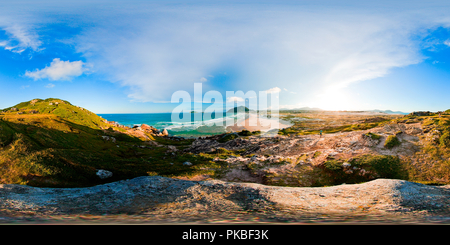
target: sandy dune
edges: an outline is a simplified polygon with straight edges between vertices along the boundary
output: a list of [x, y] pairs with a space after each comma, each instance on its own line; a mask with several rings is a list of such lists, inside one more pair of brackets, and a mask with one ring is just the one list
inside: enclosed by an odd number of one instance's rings
[[228, 126], [227, 129], [230, 129], [235, 132], [244, 130], [255, 131], [268, 131], [274, 129], [279, 129], [291, 127], [292, 125], [282, 123], [275, 119], [271, 119], [259, 117], [258, 115], [250, 114], [249, 118], [243, 121], [236, 123], [232, 126]]

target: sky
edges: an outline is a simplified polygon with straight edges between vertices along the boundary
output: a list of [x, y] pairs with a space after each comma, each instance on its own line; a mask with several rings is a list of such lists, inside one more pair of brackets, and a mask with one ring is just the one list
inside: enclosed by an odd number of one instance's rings
[[450, 1], [327, 1], [317, 0], [282, 1], [132, 1], [106, 0], [88, 1], [0, 1], [0, 109], [37, 98], [59, 98], [97, 113], [135, 113], [170, 112], [179, 104], [171, 102], [176, 91], [186, 91], [194, 101], [202, 98], [194, 97], [194, 84], [201, 84], [203, 94], [209, 91], [217, 91], [223, 95], [223, 103], [243, 100], [242, 96], [227, 96], [225, 91], [255, 91], [278, 92], [280, 109], [312, 107], [330, 110], [369, 110], [376, 109], [408, 112], [422, 110], [439, 111], [450, 109], [450, 12]]

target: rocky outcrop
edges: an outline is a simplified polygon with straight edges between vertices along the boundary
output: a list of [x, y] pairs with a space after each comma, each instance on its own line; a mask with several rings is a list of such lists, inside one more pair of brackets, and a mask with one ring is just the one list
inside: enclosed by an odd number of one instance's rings
[[161, 134], [163, 135], [161, 136], [169, 136], [169, 134], [167, 130], [168, 129], [164, 129]]
[[99, 169], [101, 170], [97, 170], [96, 175], [99, 176], [100, 179], [104, 179], [112, 177], [113, 173], [107, 170]]
[[415, 111], [407, 115], [412, 116], [429, 116], [433, 114], [434, 113], [432, 113], [429, 111]]
[[375, 213], [390, 213], [421, 212], [448, 213], [450, 208], [450, 186], [429, 186], [400, 180], [380, 179], [361, 184], [343, 185], [328, 187], [313, 188], [307, 187], [280, 187], [246, 183], [232, 183], [220, 181], [190, 181], [154, 176], [149, 176], [84, 188], [42, 188], [10, 184], [0, 185], [0, 210], [12, 212], [26, 212], [37, 215], [72, 214], [106, 214], [129, 213], [145, 215], [155, 215], [169, 212], [173, 216], [178, 216], [186, 221], [198, 214], [210, 215], [215, 214], [230, 215], [234, 212], [245, 212], [268, 213], [283, 215], [303, 215], [315, 213], [321, 215], [334, 213], [347, 214], [362, 212], [366, 214]]
[[140, 127], [142, 130], [154, 133], [155, 132], [158, 130], [152, 126], [150, 126], [146, 124], [142, 124]]
[[145, 131], [143, 132], [149, 133], [153, 135], [162, 136], [169, 136], [169, 134], [167, 130], [165, 128], [161, 133], [161, 131], [152, 126], [150, 126], [146, 124], [142, 124], [141, 126], [134, 126], [133, 129], [136, 130]]

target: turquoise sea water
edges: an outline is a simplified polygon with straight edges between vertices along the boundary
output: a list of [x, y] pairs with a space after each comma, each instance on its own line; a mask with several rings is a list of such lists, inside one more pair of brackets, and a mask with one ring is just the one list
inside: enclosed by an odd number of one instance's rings
[[[224, 113], [210, 115], [212, 119], [204, 121], [201, 119], [197, 121], [198, 117], [203, 118], [203, 113], [202, 117], [193, 113], [183, 114], [183, 118], [190, 118], [189, 122], [172, 122], [172, 113], [148, 113], [144, 114], [97, 114], [108, 121], [115, 121], [122, 125], [132, 127], [135, 125], [147, 124], [161, 130], [167, 129], [170, 135], [186, 137], [195, 137], [219, 134], [226, 133], [226, 125], [237, 123], [244, 120], [248, 114], [240, 113], [228, 116]], [[222, 122], [223, 126], [216, 126]]]

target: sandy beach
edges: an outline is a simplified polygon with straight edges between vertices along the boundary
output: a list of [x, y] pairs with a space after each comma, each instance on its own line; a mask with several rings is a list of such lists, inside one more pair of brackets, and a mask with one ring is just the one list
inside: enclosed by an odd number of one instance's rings
[[262, 132], [268, 131], [274, 129], [279, 129], [291, 127], [292, 125], [282, 123], [275, 119], [266, 118], [258, 117], [260, 116], [254, 114], [250, 114], [248, 119], [236, 123], [232, 126], [228, 126], [226, 130], [231, 130], [236, 132], [244, 130], [253, 131], [264, 131]]

